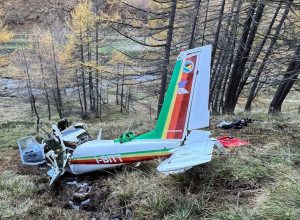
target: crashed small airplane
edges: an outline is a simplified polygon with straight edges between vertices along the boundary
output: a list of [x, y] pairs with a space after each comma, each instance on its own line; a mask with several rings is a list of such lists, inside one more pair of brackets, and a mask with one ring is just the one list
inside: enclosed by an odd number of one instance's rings
[[50, 168], [47, 174], [51, 177], [50, 186], [62, 175], [67, 171], [75, 174], [81, 174], [123, 165], [160, 158], [166, 159], [156, 169], [165, 174], [183, 172], [197, 165], [211, 161], [213, 151], [214, 147], [222, 150], [222, 145], [215, 139], [210, 137], [210, 131], [199, 130], [209, 126], [209, 113], [208, 109], [209, 87], [211, 55], [211, 45], [205, 46], [180, 52], [175, 65], [165, 99], [154, 130], [136, 137], [133, 132], [126, 132], [114, 140], [101, 140], [101, 129], [96, 140], [92, 140], [87, 132], [84, 124], [78, 124], [70, 127], [53, 125], [51, 134], [40, 144], [32, 137], [21, 138], [18, 142], [19, 148], [23, 164], [30, 165], [36, 165], [44, 163], [48, 164]]

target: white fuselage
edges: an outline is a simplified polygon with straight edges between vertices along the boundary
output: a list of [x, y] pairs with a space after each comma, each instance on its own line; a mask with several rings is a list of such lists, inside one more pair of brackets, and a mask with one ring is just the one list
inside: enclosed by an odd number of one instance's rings
[[99, 140], [89, 141], [82, 144], [77, 147], [69, 160], [69, 164], [71, 172], [75, 174], [80, 174], [94, 171], [108, 168], [118, 166], [125, 164], [134, 163], [141, 161], [150, 160], [157, 158], [163, 158], [168, 157], [172, 154], [171, 150], [175, 148], [180, 146], [180, 140], [176, 139], [169, 140], [157, 139], [144, 140], [140, 139], [136, 139], [129, 142], [123, 143], [116, 143], [112, 140]]

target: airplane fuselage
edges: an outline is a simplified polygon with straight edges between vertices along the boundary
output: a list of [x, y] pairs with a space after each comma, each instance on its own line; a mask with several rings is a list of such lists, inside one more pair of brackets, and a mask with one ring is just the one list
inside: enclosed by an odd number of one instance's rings
[[99, 140], [89, 141], [82, 144], [77, 147], [74, 151], [69, 161], [69, 166], [72, 173], [76, 174], [80, 174], [122, 165], [127, 164], [159, 158], [164, 158], [168, 157], [172, 154], [171, 150], [175, 148], [180, 146], [180, 140], [175, 139], [169, 140], [157, 139], [145, 140], [141, 140], [137, 139], [129, 142], [123, 143], [116, 143], [112, 140]]

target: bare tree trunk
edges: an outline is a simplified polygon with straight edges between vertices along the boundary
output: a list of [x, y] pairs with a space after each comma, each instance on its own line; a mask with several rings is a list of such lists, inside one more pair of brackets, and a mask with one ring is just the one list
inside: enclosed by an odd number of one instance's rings
[[117, 80], [116, 89], [116, 105], [120, 104], [119, 103], [119, 76], [117, 76]]
[[231, 5], [230, 16], [228, 17], [225, 29], [225, 35], [222, 40], [222, 50], [220, 50], [219, 57], [217, 58], [221, 57], [221, 60], [220, 65], [215, 65], [214, 71], [217, 71], [215, 81], [214, 81], [211, 89], [210, 90], [210, 97], [214, 97], [209, 99], [212, 104], [212, 111], [215, 115], [220, 113], [220, 107], [219, 105], [220, 101], [219, 101], [223, 82], [226, 75], [226, 67], [228, 64], [229, 51], [232, 53], [231, 48], [230, 32], [229, 29], [232, 25], [231, 26], [233, 15], [234, 17], [234, 9], [236, 4], [236, 0], [233, 0]]
[[245, 48], [243, 55], [243, 56], [239, 65], [240, 72], [239, 73], [239, 79], [238, 77], [239, 82], [235, 96], [234, 105], [235, 108], [238, 98], [240, 94], [238, 88], [242, 86], [241, 84], [241, 80], [244, 74], [246, 64], [249, 59], [250, 52], [257, 32], [258, 27], [264, 11], [265, 5], [265, 0], [260, 0], [256, 10], [256, 13], [254, 17], [252, 22], [252, 26], [250, 30], [248, 38], [246, 43]]
[[290, 91], [294, 83], [297, 79], [300, 73], [300, 44], [298, 44], [296, 49], [295, 54], [287, 69], [286, 74], [284, 74], [283, 78], [281, 81], [277, 90], [269, 107], [269, 114], [277, 114], [281, 112], [282, 103]]
[[99, 109], [99, 77], [97, 74], [96, 79], [96, 86], [95, 84], [96, 90], [96, 107], [95, 116], [96, 118], [100, 118]]
[[223, 80], [222, 88], [220, 94], [220, 99], [218, 108], [221, 109], [222, 109], [222, 113], [225, 113], [224, 104], [225, 99], [225, 95], [227, 91], [228, 87], [228, 82], [230, 74], [231, 69], [233, 65], [234, 60], [235, 50], [237, 42], [238, 29], [238, 25], [240, 22], [240, 13], [243, 1], [239, 0], [238, 1], [237, 6], [233, 20], [232, 25], [230, 25], [229, 40], [229, 47], [230, 55], [227, 63], [225, 69], [224, 82]]
[[43, 86], [44, 94], [46, 98], [48, 114], [48, 119], [50, 122], [51, 118], [51, 110], [49, 96], [47, 89], [45, 78], [43, 62], [41, 53], [40, 48], [40, 44], [39, 39], [36, 39], [37, 47], [37, 53], [40, 65], [41, 74], [42, 76]]
[[[211, 100], [212, 96], [212, 95], [214, 91], [216, 83], [218, 82], [219, 74], [219, 70], [218, 72], [217, 69], [223, 61], [223, 56], [221, 55], [223, 52], [223, 50], [221, 50], [217, 60], [215, 64], [215, 68], [213, 68], [211, 75], [212, 75], [210, 83], [210, 91], [209, 96]], [[217, 72], [217, 75], [216, 73]]]
[[100, 119], [102, 122], [102, 101], [101, 103], [102, 97], [102, 80], [101, 78], [100, 84], [99, 99], [99, 113]]
[[[222, 84], [224, 76], [224, 71], [217, 71], [217, 72], [215, 75], [215, 82], [214, 82], [212, 90], [211, 89], [210, 99], [212, 99], [212, 111], [214, 114], [218, 114], [218, 100]], [[222, 51], [222, 56], [220, 56], [219, 55], [218, 60], [220, 59], [222, 60], [217, 62], [220, 62], [219, 69], [220, 69], [224, 70], [225, 68], [224, 62], [225, 56], [223, 55], [227, 54], [228, 55], [224, 49], [224, 47]], [[217, 68], [217, 65], [216, 66]]]
[[[215, 64], [215, 68], [213, 69], [211, 74], [212, 76], [210, 83], [210, 90], [209, 95], [210, 99], [212, 99], [212, 95], [213, 95], [216, 84], [218, 81], [219, 75], [220, 75], [219, 73], [221, 72], [217, 71], [217, 69], [223, 62], [223, 58], [224, 59], [222, 55], [221, 55], [223, 52], [223, 50], [221, 50], [217, 60]], [[217, 72], [217, 75], [216, 73]]]
[[201, 0], [197, 0], [196, 10], [196, 14], [194, 20], [192, 30], [191, 37], [189, 45], [189, 49], [190, 49], [194, 48], [195, 38], [195, 34], [197, 23], [199, 17], [199, 13], [201, 4]]
[[202, 30], [202, 35], [201, 40], [202, 38], [201, 42], [201, 45], [203, 45], [204, 41], [206, 28], [207, 24], [207, 19], [209, 7], [209, 0], [207, 0], [206, 9], [204, 23], [203, 32]]
[[24, 63], [24, 70], [27, 76], [27, 80], [28, 90], [30, 94], [29, 95], [31, 99], [32, 105], [32, 107], [34, 111], [35, 115], [37, 119], [36, 123], [37, 123], [36, 129], [36, 133], [37, 137], [39, 135], [39, 131], [40, 117], [37, 110], [36, 105], [36, 101], [32, 91], [32, 87], [29, 72], [29, 65], [26, 58], [23, 46], [22, 49], [22, 55]]
[[235, 60], [231, 73], [225, 99], [224, 108], [225, 112], [231, 114], [235, 113], [234, 112], [235, 106], [235, 94], [239, 84], [241, 78], [240, 71], [244, 68], [242, 65], [245, 52], [245, 45], [247, 44], [247, 40], [249, 33], [252, 20], [255, 10], [256, 4], [252, 2], [251, 2], [249, 7], [248, 14], [247, 18], [243, 26], [244, 26], [240, 43], [237, 52], [235, 59]]
[[[89, 97], [90, 111], [93, 112], [94, 110], [93, 101], [94, 97], [93, 92], [93, 80], [92, 69], [89, 65], [88, 70], [89, 90]], [[87, 58], [89, 62], [91, 62], [91, 58], [92, 54], [91, 49], [91, 44], [88, 40], [87, 47]], [[90, 35], [89, 26], [87, 29], [87, 38], [91, 37], [88, 35]]]
[[[96, 116], [98, 119], [99, 117], [101, 122], [101, 107], [102, 107], [101, 102], [101, 87], [99, 93], [99, 72], [97, 68], [96, 73]], [[95, 47], [96, 52], [95, 56], [96, 60], [96, 64], [99, 65], [99, 31], [99, 26], [98, 22], [96, 22], [95, 33], [96, 36], [95, 37], [96, 49]], [[102, 83], [102, 80], [101, 81]]]
[[130, 87], [128, 87], [127, 98], [127, 110], [128, 114], [130, 110], [129, 107], [130, 109], [131, 94]]
[[[222, 23], [222, 20], [224, 12], [225, 4], [225, 0], [223, 0], [222, 3], [219, 15], [217, 29], [215, 34], [215, 38], [213, 43], [212, 46], [212, 52], [211, 61], [211, 65], [212, 67], [214, 62], [217, 46], [220, 34], [221, 27]], [[212, 74], [212, 78], [214, 77]]]
[[106, 100], [108, 104], [109, 101], [109, 88], [107, 83], [106, 92]]
[[39, 129], [40, 121], [40, 117], [37, 111], [36, 105], [36, 101], [34, 96], [32, 95], [34, 94], [31, 94], [33, 102], [34, 111], [37, 119], [36, 124], [37, 124], [36, 129], [36, 136], [40, 135], [39, 134]]
[[97, 94], [96, 102], [97, 100], [96, 105], [96, 117], [101, 119], [99, 120], [102, 121], [102, 101], [101, 103], [102, 99], [101, 94], [102, 87], [101, 82], [102, 84], [102, 80], [101, 78], [100, 85], [100, 90], [99, 87], [99, 77], [97, 74], [96, 81], [96, 96]]
[[255, 51], [255, 53], [252, 58], [249, 65], [248, 64], [247, 70], [244, 75], [242, 80], [239, 86], [237, 94], [237, 98], [239, 96], [247, 81], [255, 65], [258, 58], [262, 51], [265, 44], [268, 39], [277, 16], [280, 10], [281, 6], [281, 4], [280, 3], [276, 9], [276, 10], [269, 26], [266, 33], [263, 38], [258, 47]]
[[75, 75], [76, 81], [78, 94], [79, 98], [80, 105], [81, 111], [81, 115], [83, 115], [83, 106], [81, 97], [80, 88], [79, 79], [77, 70], [76, 68]]
[[120, 107], [121, 105], [120, 109], [122, 113], [123, 112], [124, 102], [123, 104], [124, 98], [124, 74], [122, 77], [121, 92], [121, 100]]
[[84, 56], [83, 41], [82, 30], [80, 30], [80, 53], [81, 69], [82, 85], [83, 99], [84, 109], [84, 113], [86, 116], [87, 112], [87, 101], [86, 96], [85, 79], [85, 73], [83, 64], [84, 62]]
[[101, 104], [101, 98], [99, 96], [99, 77], [97, 73], [96, 80], [96, 86], [95, 84], [96, 88], [96, 110], [95, 114], [96, 118], [100, 118], [99, 103], [99, 99]]
[[57, 90], [53, 89], [51, 91], [53, 96], [55, 105], [57, 112], [59, 112], [59, 105], [56, 91]]
[[172, 43], [173, 36], [174, 22], [176, 13], [177, 1], [178, 0], [172, 0], [171, 12], [170, 15], [168, 27], [167, 36], [165, 47], [164, 57], [163, 64], [163, 71], [161, 77], [161, 84], [160, 91], [159, 95], [157, 116], [158, 116], [162, 107], [162, 103], [163, 105], [165, 95], [167, 83], [168, 69], [170, 58], [171, 43]]
[[63, 110], [62, 100], [59, 84], [58, 77], [58, 73], [56, 57], [55, 46], [54, 44], [53, 33], [51, 37], [52, 43], [52, 48], [53, 62], [55, 78], [56, 88], [57, 97], [58, 105], [58, 113], [60, 118], [62, 118], [62, 114]]
[[250, 94], [248, 97], [247, 102], [245, 108], [246, 111], [251, 111], [251, 105], [255, 97], [255, 94], [257, 94], [257, 90], [259, 79], [261, 75], [262, 74], [266, 63], [270, 56], [280, 33], [281, 29], [288, 14], [290, 9], [291, 3], [292, 5], [293, 0], [290, 0], [286, 2], [286, 7], [281, 19], [279, 23], [276, 28], [275, 34], [274, 34], [269, 47], [258, 70], [257, 70], [255, 78], [253, 84], [251, 88]]

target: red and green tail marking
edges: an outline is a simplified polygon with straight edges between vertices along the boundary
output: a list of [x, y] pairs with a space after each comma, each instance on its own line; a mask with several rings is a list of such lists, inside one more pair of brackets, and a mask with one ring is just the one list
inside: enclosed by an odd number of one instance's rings
[[169, 85], [165, 98], [155, 129], [152, 131], [135, 138], [138, 139], [182, 139], [185, 131], [186, 123], [188, 116], [188, 110], [191, 97], [193, 82], [194, 77], [196, 73], [195, 69], [197, 61], [197, 54], [186, 59], [178, 59], [175, 65]]

